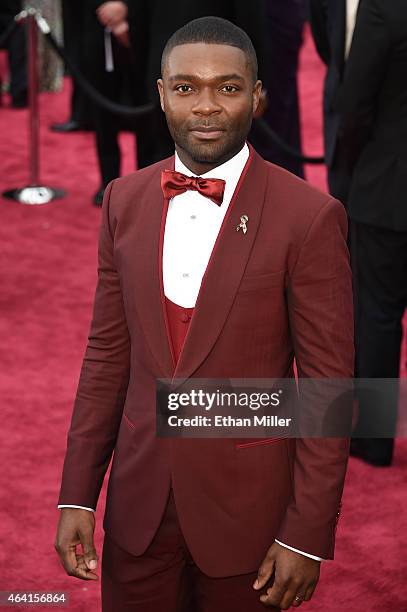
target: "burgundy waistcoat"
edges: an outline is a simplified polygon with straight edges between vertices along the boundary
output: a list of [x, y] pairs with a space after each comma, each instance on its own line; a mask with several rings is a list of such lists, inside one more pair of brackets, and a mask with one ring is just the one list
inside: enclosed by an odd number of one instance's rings
[[172, 344], [174, 356], [177, 363], [179, 358], [186, 335], [188, 331], [190, 321], [193, 314], [194, 308], [185, 308], [173, 302], [166, 297], [165, 298], [165, 304], [167, 315], [170, 339]]

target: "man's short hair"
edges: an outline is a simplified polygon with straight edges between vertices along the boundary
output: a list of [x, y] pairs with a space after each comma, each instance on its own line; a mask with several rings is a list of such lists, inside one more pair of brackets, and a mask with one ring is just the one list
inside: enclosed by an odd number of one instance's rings
[[162, 54], [161, 69], [162, 73], [168, 56], [175, 47], [186, 44], [199, 43], [229, 45], [241, 49], [246, 55], [248, 64], [251, 69], [254, 81], [257, 81], [258, 67], [257, 56], [252, 41], [245, 31], [228, 20], [219, 17], [211, 16], [206, 16], [191, 21], [176, 31], [167, 42]]

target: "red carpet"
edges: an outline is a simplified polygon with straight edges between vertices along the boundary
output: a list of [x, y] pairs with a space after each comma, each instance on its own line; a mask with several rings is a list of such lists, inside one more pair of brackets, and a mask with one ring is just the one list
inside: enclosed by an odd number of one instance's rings
[[[67, 118], [68, 94], [43, 94], [41, 100], [42, 181], [68, 190], [67, 198], [42, 207], [23, 206], [0, 199], [1, 288], [0, 297], [0, 395], [1, 401], [0, 466], [0, 590], [68, 591], [70, 595], [69, 609], [76, 612], [96, 612], [100, 610], [98, 584], [78, 581], [65, 576], [53, 548], [58, 512], [56, 506], [66, 433], [87, 333], [96, 274], [96, 244], [100, 212], [89, 204], [98, 183], [92, 134], [54, 135], [47, 130], [48, 124]], [[321, 583], [312, 602], [302, 608], [311, 612], [391, 612], [407, 610], [406, 578], [407, 574], [407, 442], [398, 441], [394, 468], [377, 470], [351, 459], [338, 531], [336, 562], [323, 563]], [[21, 185], [28, 181], [27, 160], [26, 111], [0, 109], [1, 153], [0, 191]], [[320, 113], [322, 69], [308, 40], [304, 50], [301, 77], [302, 107], [306, 153], [319, 154], [322, 150]], [[132, 170], [132, 141], [128, 134], [122, 139], [126, 155], [125, 172]], [[315, 184], [324, 187], [324, 173], [319, 167], [310, 169], [307, 176]], [[101, 523], [104, 501], [102, 496], [98, 510], [97, 547], [101, 553]]]

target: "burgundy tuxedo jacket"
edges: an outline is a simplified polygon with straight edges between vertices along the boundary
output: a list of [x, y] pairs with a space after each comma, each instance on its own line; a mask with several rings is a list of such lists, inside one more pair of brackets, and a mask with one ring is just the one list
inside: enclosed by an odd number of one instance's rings
[[[106, 190], [100, 236], [98, 281], [91, 327], [69, 433], [59, 503], [96, 507], [103, 479], [113, 454], [103, 529], [119, 546], [137, 556], [145, 551], [157, 530], [172, 485], [182, 531], [197, 565], [210, 576], [218, 577], [256, 571], [275, 538], [293, 547], [324, 558], [333, 558], [334, 538], [348, 455], [347, 439], [278, 439], [267, 443], [253, 439], [246, 445], [231, 439], [175, 439], [155, 437], [156, 378], [271, 378], [292, 377], [294, 356], [300, 377], [353, 377], [353, 316], [351, 278], [346, 242], [347, 220], [342, 204], [285, 171], [269, 163], [252, 151], [229, 207], [204, 276], [195, 309], [179, 360], [174, 364], [165, 312], [162, 277], [162, 247], [167, 205], [160, 188], [161, 170], [174, 168], [173, 157], [112, 182]], [[242, 215], [249, 217], [247, 234], [235, 231]]]

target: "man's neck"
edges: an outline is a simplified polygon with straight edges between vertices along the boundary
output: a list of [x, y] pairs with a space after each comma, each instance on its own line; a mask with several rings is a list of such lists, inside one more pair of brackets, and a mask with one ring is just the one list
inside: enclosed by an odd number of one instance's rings
[[185, 167], [189, 169], [193, 173], [198, 176], [203, 175], [212, 170], [222, 165], [237, 155], [241, 151], [245, 144], [244, 142], [234, 151], [227, 154], [223, 157], [216, 160], [212, 162], [201, 162], [193, 160], [189, 154], [184, 150], [177, 145], [175, 146], [178, 157]]

